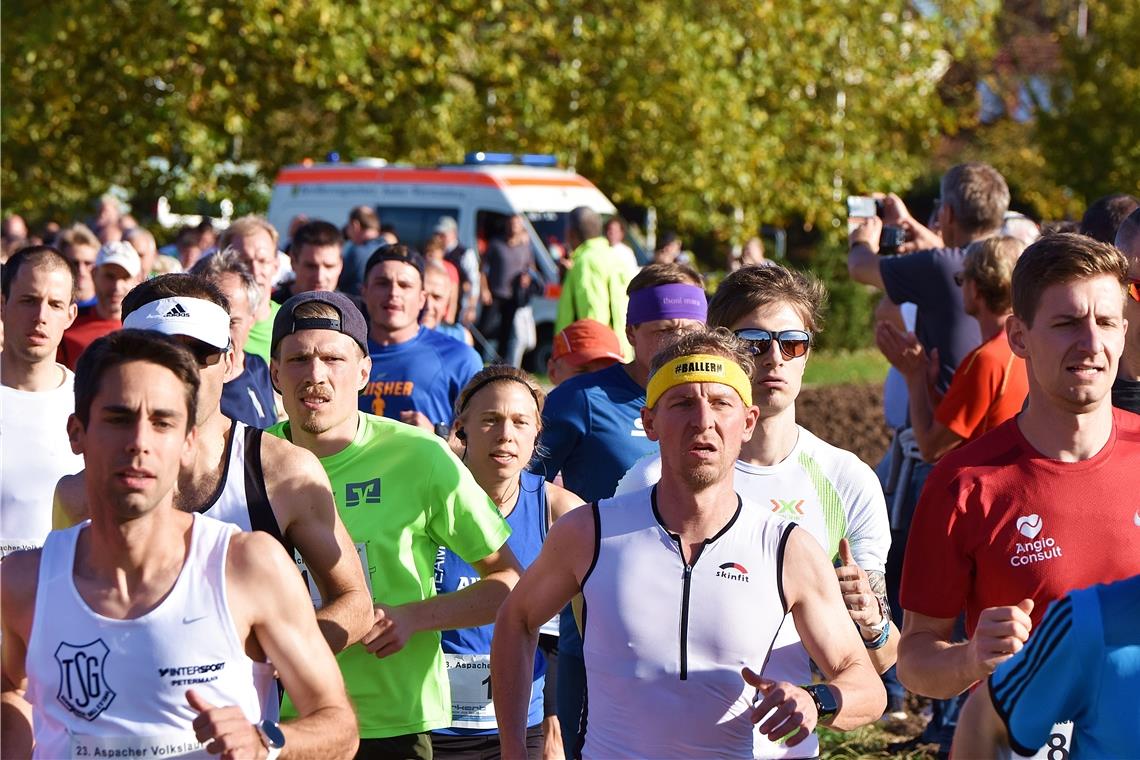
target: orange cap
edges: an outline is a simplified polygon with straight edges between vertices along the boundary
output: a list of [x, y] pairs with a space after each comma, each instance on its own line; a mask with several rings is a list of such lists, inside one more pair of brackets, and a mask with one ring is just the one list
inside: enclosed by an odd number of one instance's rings
[[552, 359], [563, 359], [575, 366], [601, 358], [611, 358], [617, 361], [625, 361], [616, 335], [609, 327], [593, 319], [581, 319], [571, 324], [554, 337]]

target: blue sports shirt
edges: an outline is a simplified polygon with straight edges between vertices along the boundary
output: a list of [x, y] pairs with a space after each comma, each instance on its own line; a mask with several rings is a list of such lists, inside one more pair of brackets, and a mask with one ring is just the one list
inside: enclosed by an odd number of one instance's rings
[[994, 707], [1008, 729], [1011, 747], [1022, 755], [1032, 755], [1042, 746], [1056, 747], [1061, 735], [1051, 735], [1054, 724], [1073, 721], [1071, 758], [1134, 757], [1140, 745], [1140, 603], [1140, 575], [1110, 584], [1104, 584], [1073, 592], [1053, 604], [1020, 653], [1000, 664], [988, 680]]
[[553, 390], [547, 398], [543, 414], [544, 426], [541, 436], [542, 456], [532, 468], [551, 480], [561, 471], [564, 487], [589, 502], [613, 496], [618, 482], [628, 469], [642, 457], [658, 451], [658, 445], [647, 438], [641, 422], [640, 412], [646, 401], [645, 390], [631, 379], [621, 363], [598, 371], [570, 378]]
[[[476, 735], [498, 734], [498, 729], [491, 699], [489, 668], [493, 623], [481, 626], [442, 632], [441, 645], [451, 685], [453, 724], [451, 728], [437, 729], [436, 733], [456, 735]], [[524, 570], [537, 559], [547, 532], [548, 512], [545, 481], [540, 476], [523, 471], [520, 475], [520, 491], [515, 507], [505, 519], [512, 532], [506, 543]], [[436, 562], [435, 583], [437, 593], [452, 593], [480, 580], [478, 571], [449, 549], [440, 547]], [[539, 650], [536, 654], [527, 727], [541, 724], [544, 715], [543, 691], [545, 682], [546, 660]]]
[[277, 422], [274, 392], [271, 381], [269, 369], [264, 359], [257, 355], [246, 353], [244, 360], [244, 369], [241, 375], [224, 384], [220, 405], [220, 409], [225, 416], [242, 422], [251, 427], [262, 429], [268, 428]]
[[359, 410], [399, 421], [401, 411], [414, 410], [423, 413], [433, 423], [452, 423], [454, 403], [462, 389], [483, 366], [480, 356], [468, 345], [423, 326], [410, 341], [383, 347], [369, 339], [368, 343], [372, 364], [369, 381], [359, 396]]

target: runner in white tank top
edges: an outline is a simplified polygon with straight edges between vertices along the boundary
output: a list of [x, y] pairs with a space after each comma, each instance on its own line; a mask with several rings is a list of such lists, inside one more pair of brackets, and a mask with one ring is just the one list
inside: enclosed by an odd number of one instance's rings
[[[67, 427], [71, 440], [84, 459], [86, 495], [92, 519], [68, 530], [51, 533], [44, 548], [10, 555], [0, 567], [0, 664], [4, 709], [3, 756], [163, 758], [225, 753], [235, 756], [273, 757], [288, 742], [297, 754], [349, 758], [356, 749], [355, 721], [335, 659], [324, 642], [293, 562], [272, 537], [175, 509], [172, 495], [182, 462], [193, 454], [195, 406], [200, 381], [196, 356], [173, 338], [126, 328], [92, 342], [76, 369], [76, 410]], [[276, 710], [275, 670], [292, 695], [299, 717], [283, 726], [265, 718]]]
[[677, 539], [662, 523], [656, 507], [657, 486], [596, 503], [592, 508], [599, 523], [600, 544], [595, 563], [583, 579], [584, 612], [583, 650], [588, 677], [584, 757], [617, 757], [629, 752], [631, 733], [637, 735], [636, 750], [643, 757], [745, 757], [752, 753], [751, 703], [756, 691], [740, 677], [742, 667], [763, 668], [787, 612], [781, 586], [784, 545], [795, 525], [742, 501], [725, 527], [706, 542], [698, 557], [687, 566]]
[[51, 489], [58, 478], [82, 469], [82, 459], [72, 452], [66, 430], [67, 419], [74, 409], [73, 373], [54, 359], [65, 331], [75, 320], [77, 309], [74, 299], [74, 277], [67, 260], [53, 247], [33, 244], [13, 254], [0, 271], [2, 297], [3, 349], [0, 353], [0, 558], [12, 552], [40, 546], [51, 528]]
[[[318, 460], [310, 452], [226, 417], [220, 410], [221, 393], [233, 359], [230, 318], [221, 304], [226, 301], [216, 285], [197, 275], [175, 274], [153, 278], [134, 288], [124, 301], [124, 327], [173, 335], [194, 350], [201, 361], [197, 419], [196, 454], [180, 475], [174, 504], [181, 510], [206, 514], [248, 530], [263, 531], [275, 537], [292, 557], [308, 582], [324, 635], [335, 653], [361, 638], [372, 626], [372, 607], [361, 558], [363, 548], [354, 546], [338, 515], [328, 479]], [[55, 528], [68, 527], [88, 517], [84, 494], [84, 473], [61, 479], [56, 490]]]
[[76, 590], [73, 579], [77, 538], [90, 522], [50, 534], [42, 550], [34, 615], [26, 661], [29, 684], [27, 696], [35, 715], [36, 758], [98, 757], [115, 750], [139, 752], [132, 757], [207, 756], [190, 726], [197, 714], [186, 701], [186, 689], [193, 688], [213, 704], [237, 704], [251, 724], [277, 715], [277, 697], [272, 664], [250, 660], [237, 634], [225, 594], [225, 571], [228, 545], [236, 527], [196, 514], [187, 556], [175, 586], [157, 607], [138, 618], [122, 620], [107, 618], [93, 611]]
[[[826, 443], [801, 426], [795, 426], [798, 436], [792, 449], [782, 461], [768, 467], [738, 460], [735, 464], [734, 486], [748, 504], [764, 512], [794, 522], [811, 534], [829, 556], [838, 557], [840, 541], [846, 537], [856, 564], [870, 574], [883, 575], [890, 544], [890, 532], [882, 490], [874, 472], [853, 454]], [[794, 625], [782, 626], [774, 646], [766, 673], [775, 679], [807, 684], [812, 678], [810, 658], [800, 641]], [[657, 454], [641, 458], [622, 478], [615, 493], [619, 496], [646, 488], [656, 483], [661, 478], [661, 457]], [[757, 758], [809, 758], [819, 754], [818, 740], [814, 735], [795, 748], [771, 742], [757, 732], [755, 752]]]
[[[752, 724], [771, 739], [785, 737], [792, 747], [806, 740], [818, 721], [844, 731], [879, 718], [886, 696], [845, 610], [834, 571], [812, 537], [758, 507], [743, 503], [733, 490], [734, 462], [756, 427], [759, 411], [752, 403], [749, 357], [742, 343], [725, 331], [689, 333], [656, 357], [642, 416], [647, 436], [659, 442], [663, 466], [658, 486], [572, 512], [553, 525], [541, 553], [499, 611], [492, 649], [492, 685], [504, 755], [521, 753], [532, 661], [538, 630], [548, 615], [581, 590], [585, 598], [582, 623], [588, 694], [580, 747], [570, 749], [584, 757], [748, 757], [753, 751]], [[828, 683], [804, 686], [761, 675], [786, 611]]]

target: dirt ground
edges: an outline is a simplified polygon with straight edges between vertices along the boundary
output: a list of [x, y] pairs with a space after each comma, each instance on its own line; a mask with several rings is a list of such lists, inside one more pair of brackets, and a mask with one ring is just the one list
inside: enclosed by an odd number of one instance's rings
[[890, 431], [883, 421], [881, 384], [855, 385], [830, 385], [803, 389], [796, 402], [796, 414], [798, 422], [817, 436], [838, 447], [852, 451], [872, 468], [877, 464], [885, 452], [890, 440]]

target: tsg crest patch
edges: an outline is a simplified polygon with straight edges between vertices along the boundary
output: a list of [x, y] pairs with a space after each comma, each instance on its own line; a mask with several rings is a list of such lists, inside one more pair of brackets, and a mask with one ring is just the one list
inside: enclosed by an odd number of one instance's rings
[[100, 638], [87, 644], [75, 645], [64, 642], [60, 644], [54, 655], [60, 670], [59, 700], [72, 714], [91, 722], [110, 706], [116, 694], [109, 686], [105, 678], [105, 666], [109, 649]]

